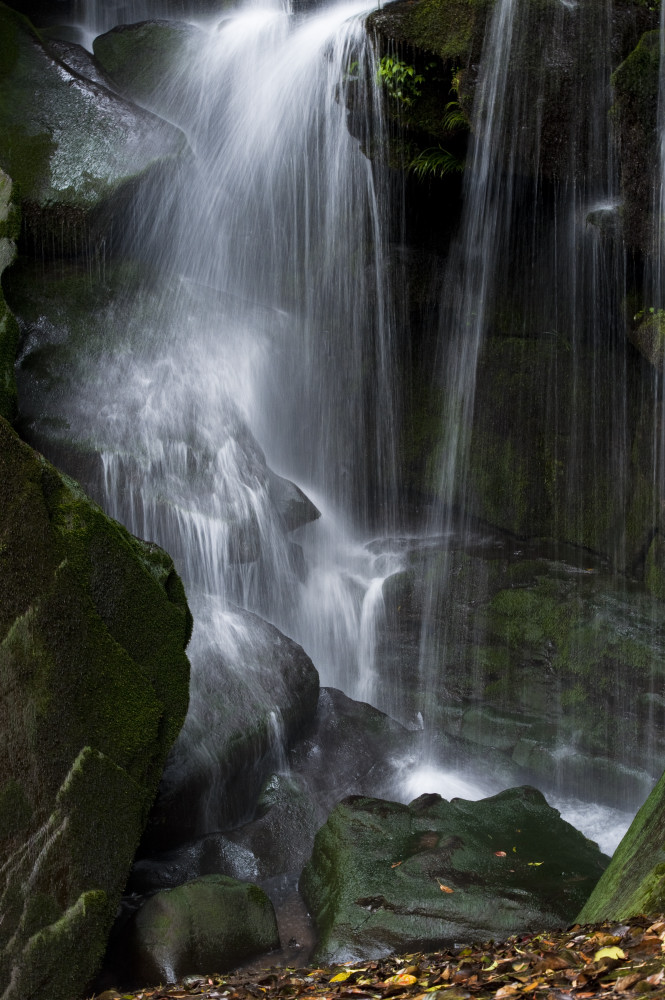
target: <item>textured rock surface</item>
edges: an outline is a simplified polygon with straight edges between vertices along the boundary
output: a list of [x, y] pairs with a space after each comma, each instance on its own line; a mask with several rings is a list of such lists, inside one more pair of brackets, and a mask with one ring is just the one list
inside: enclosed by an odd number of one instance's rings
[[407, 806], [375, 799], [351, 798], [339, 804], [316, 837], [313, 855], [304, 872], [300, 885], [319, 930], [318, 960], [339, 962], [418, 948], [442, 947], [449, 943], [507, 936], [516, 931], [568, 925], [609, 860], [547, 804], [541, 793], [525, 785], [473, 803], [458, 799], [449, 802], [434, 795], [423, 796]]
[[150, 898], [137, 914], [134, 925], [133, 941], [134, 975], [137, 981], [147, 984], [175, 981], [188, 974], [226, 971], [254, 956], [279, 948], [278, 928], [272, 905], [265, 893], [255, 885], [240, 882], [221, 875], [209, 875], [175, 889], [160, 892]]
[[[14, 373], [14, 366], [19, 334], [18, 326], [5, 301], [4, 296], [0, 287], [0, 416], [12, 421], [16, 413], [16, 387]], [[0, 279], [5, 270], [14, 260], [20, 225], [20, 217], [15, 186], [9, 176], [0, 169]]]
[[183, 590], [169, 557], [155, 546], [137, 540], [103, 514], [78, 488], [19, 440], [6, 422], [0, 419], [0, 575], [3, 584], [0, 605], [0, 729], [6, 737], [0, 747], [0, 913], [0, 994], [4, 1000], [49, 996], [50, 1000], [69, 1000], [81, 992], [98, 964], [167, 753], [184, 720], [188, 699], [189, 666], [184, 651], [192, 625]]
[[641, 913], [662, 913], [665, 909], [665, 846], [663, 842], [663, 832], [665, 821], [665, 775], [663, 775], [638, 813], [617, 849], [608, 867], [577, 918], [581, 922], [595, 922], [603, 920], [620, 920]]
[[19, 186], [24, 207], [24, 224], [42, 253], [80, 253], [90, 235], [112, 239], [115, 214], [122, 200], [134, 195], [140, 182], [156, 177], [155, 170], [174, 164], [187, 148], [184, 134], [173, 126], [119, 98], [102, 87], [74, 73], [50, 53], [28, 21], [4, 4], [0, 4], [0, 163]]

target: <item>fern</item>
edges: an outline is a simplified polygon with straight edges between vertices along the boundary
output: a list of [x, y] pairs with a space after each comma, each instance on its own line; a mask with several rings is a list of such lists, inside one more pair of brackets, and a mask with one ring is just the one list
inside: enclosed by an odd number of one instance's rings
[[464, 162], [461, 158], [439, 146], [426, 149], [422, 151], [413, 158], [408, 165], [408, 170], [413, 173], [421, 180], [427, 177], [441, 178], [449, 174], [460, 173], [464, 171]]

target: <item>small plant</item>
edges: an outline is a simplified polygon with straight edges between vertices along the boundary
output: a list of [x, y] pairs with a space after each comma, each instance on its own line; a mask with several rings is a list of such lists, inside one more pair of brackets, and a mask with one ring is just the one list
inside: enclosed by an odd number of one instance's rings
[[464, 169], [464, 160], [440, 146], [426, 149], [417, 154], [408, 164], [408, 170], [413, 173], [420, 179], [428, 177], [435, 177], [439, 178], [454, 173], [462, 173]]
[[416, 71], [415, 67], [394, 56], [385, 55], [381, 58], [377, 72], [377, 78], [383, 85], [390, 96], [405, 106], [411, 105], [417, 97], [421, 96], [421, 85], [424, 81], [424, 76]]
[[665, 309], [656, 309], [652, 306], [647, 309], [643, 309], [634, 314], [633, 319], [636, 323], [651, 316], [661, 321], [665, 318]]

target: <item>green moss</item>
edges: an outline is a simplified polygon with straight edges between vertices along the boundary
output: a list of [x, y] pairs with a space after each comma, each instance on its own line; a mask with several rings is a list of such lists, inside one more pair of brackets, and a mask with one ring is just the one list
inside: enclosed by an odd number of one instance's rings
[[607, 920], [620, 920], [638, 913], [661, 912], [665, 901], [665, 842], [663, 837], [665, 810], [665, 775], [663, 775], [638, 813], [615, 853], [610, 864], [577, 918], [582, 923]]
[[186, 53], [188, 43], [196, 33], [196, 29], [190, 25], [161, 21], [151, 21], [133, 25], [123, 25], [95, 38], [93, 44], [93, 52], [99, 63], [121, 92], [134, 100], [152, 105], [155, 100], [168, 89], [169, 82], [177, 75], [179, 61]]
[[[0, 911], [12, 913], [3, 962], [24, 992], [6, 996], [68, 998], [81, 992], [101, 953], [167, 754], [184, 720], [188, 701], [188, 665], [183, 651], [191, 629], [191, 618], [169, 557], [155, 547], [138, 542], [90, 501], [78, 487], [20, 441], [5, 421], [0, 421], [0, 572], [7, 588], [0, 609], [0, 726], [8, 738], [0, 749], [0, 773], [12, 776], [0, 799], [0, 823], [5, 823], [9, 848], [19, 835], [30, 845], [29, 851], [10, 854], [0, 887]], [[75, 927], [80, 951], [70, 969], [65, 963]], [[15, 911], [17, 885], [22, 895], [19, 913]], [[14, 803], [20, 823], [7, 815]], [[30, 876], [30, 893], [23, 892]]]

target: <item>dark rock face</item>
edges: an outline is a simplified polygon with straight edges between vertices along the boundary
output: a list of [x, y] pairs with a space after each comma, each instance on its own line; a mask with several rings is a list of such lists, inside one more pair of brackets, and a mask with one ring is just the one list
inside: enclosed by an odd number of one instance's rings
[[319, 930], [318, 961], [360, 960], [398, 950], [439, 947], [458, 942], [500, 937], [523, 930], [567, 925], [609, 861], [589, 840], [560, 818], [538, 791], [525, 785], [477, 802], [426, 795], [405, 806], [376, 799], [350, 798], [339, 804], [316, 837], [313, 856], [303, 872], [301, 887]]
[[78, 254], [92, 241], [111, 240], [117, 208], [147, 180], [156, 178], [160, 170], [173, 168], [188, 148], [184, 135], [177, 128], [132, 105], [68, 68], [50, 53], [28, 21], [4, 4], [0, 4], [0, 35], [2, 39], [0, 69], [0, 165], [21, 189], [24, 229], [41, 254]]
[[[449, 555], [434, 548], [413, 552], [408, 569], [387, 579], [383, 586], [387, 624], [377, 653], [385, 683], [380, 706], [394, 717], [410, 723], [421, 711], [426, 729], [459, 742], [470, 758], [480, 762], [491, 747], [493, 763], [503, 762], [510, 782], [526, 781], [620, 806], [629, 795], [631, 807], [638, 808], [664, 765], [665, 745], [659, 736], [664, 705], [652, 682], [662, 674], [665, 611], [645, 588], [616, 578], [588, 554], [581, 565], [576, 550], [558, 551], [558, 560], [547, 556], [549, 547], [478, 532], [475, 548], [456, 548]], [[428, 625], [437, 641], [430, 644], [426, 663], [421, 658], [422, 623], [428, 584], [440, 582], [439, 598]]]
[[[14, 372], [14, 365], [19, 336], [19, 330], [15, 319], [7, 305], [0, 287], [0, 416], [11, 421], [16, 415], [16, 386]], [[20, 227], [20, 213], [15, 186], [9, 176], [0, 169], [0, 277], [13, 261]]]
[[133, 975], [138, 983], [172, 982], [202, 970], [224, 972], [257, 955], [272, 951], [279, 947], [279, 936], [272, 904], [264, 892], [255, 885], [239, 882], [221, 875], [210, 875], [169, 891], [162, 891], [151, 897], [136, 916], [133, 937]]
[[0, 984], [6, 998], [68, 1000], [80, 993], [98, 964], [167, 753], [183, 723], [188, 701], [189, 664], [184, 652], [192, 625], [181, 583], [168, 556], [155, 546], [134, 539], [83, 495], [79, 488], [21, 442], [6, 422], [0, 420], [0, 564], [3, 588], [0, 610], [0, 728], [5, 736], [0, 752], [0, 831], [3, 873], [0, 889]]
[[218, 647], [197, 655], [208, 663], [199, 670], [192, 680], [190, 713], [167, 763], [149, 831], [149, 839], [165, 848], [203, 832], [228, 827], [250, 816], [263, 781], [278, 762], [274, 755], [281, 753], [282, 741], [290, 745], [313, 723], [319, 691], [318, 673], [302, 648], [259, 617], [241, 609], [226, 612], [231, 657]]

